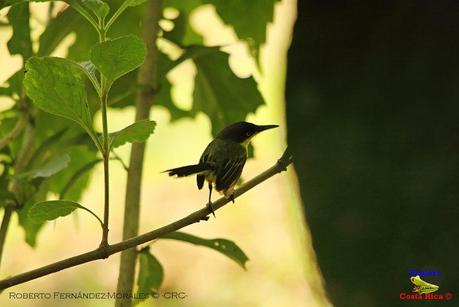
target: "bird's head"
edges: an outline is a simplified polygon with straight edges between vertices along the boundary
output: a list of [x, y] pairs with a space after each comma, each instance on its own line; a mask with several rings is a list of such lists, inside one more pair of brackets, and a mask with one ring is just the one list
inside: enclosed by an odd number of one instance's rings
[[278, 127], [278, 125], [255, 125], [255, 124], [243, 121], [241, 121], [230, 125], [226, 127], [222, 130], [219, 133], [216, 137], [217, 138], [225, 140], [231, 140], [239, 143], [243, 145], [247, 145], [254, 136], [263, 131], [274, 128]]

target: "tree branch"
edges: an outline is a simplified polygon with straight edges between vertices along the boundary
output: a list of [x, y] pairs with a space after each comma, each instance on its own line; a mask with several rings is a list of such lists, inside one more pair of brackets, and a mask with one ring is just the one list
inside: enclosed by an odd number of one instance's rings
[[[106, 247], [104, 248], [100, 247], [94, 250], [47, 265], [15, 276], [0, 280], [0, 290], [1, 290], [45, 276], [62, 270], [96, 260], [106, 258], [111, 255], [136, 246], [159, 238], [164, 235], [180, 229], [203, 220], [207, 220], [211, 213], [206, 205], [204, 208], [200, 209], [181, 219], [149, 232], [143, 234]], [[286, 170], [288, 165], [292, 164], [292, 158], [287, 148], [282, 157], [271, 167], [254, 178], [244, 184], [234, 192], [234, 198], [236, 198], [273, 176], [281, 172]], [[223, 197], [212, 203], [213, 210], [217, 210], [232, 201], [230, 199]]]

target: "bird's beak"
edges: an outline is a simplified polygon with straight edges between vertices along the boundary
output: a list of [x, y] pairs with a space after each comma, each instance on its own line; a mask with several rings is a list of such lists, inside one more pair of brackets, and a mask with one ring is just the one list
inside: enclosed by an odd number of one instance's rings
[[261, 126], [257, 126], [257, 132], [261, 132], [266, 130], [279, 127], [278, 125], [259, 125]]

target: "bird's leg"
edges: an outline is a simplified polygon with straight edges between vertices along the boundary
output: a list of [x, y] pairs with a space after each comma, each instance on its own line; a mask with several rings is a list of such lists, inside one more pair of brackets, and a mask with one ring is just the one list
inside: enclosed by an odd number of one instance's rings
[[211, 213], [213, 214], [214, 218], [216, 217], [215, 214], [214, 210], [212, 206], [211, 198], [212, 190], [212, 183], [210, 182], [208, 183], [209, 191], [208, 206]]

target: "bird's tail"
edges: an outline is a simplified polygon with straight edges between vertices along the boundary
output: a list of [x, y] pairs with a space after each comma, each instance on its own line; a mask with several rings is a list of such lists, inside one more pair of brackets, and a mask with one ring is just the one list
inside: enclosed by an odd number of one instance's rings
[[166, 172], [171, 176], [177, 175], [178, 177], [182, 177], [201, 173], [205, 171], [212, 170], [213, 168], [211, 164], [207, 163], [199, 163], [201, 164], [191, 165], [186, 166], [170, 169], [163, 172]]

